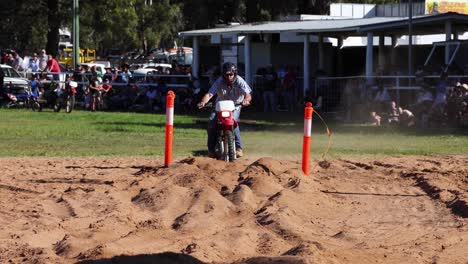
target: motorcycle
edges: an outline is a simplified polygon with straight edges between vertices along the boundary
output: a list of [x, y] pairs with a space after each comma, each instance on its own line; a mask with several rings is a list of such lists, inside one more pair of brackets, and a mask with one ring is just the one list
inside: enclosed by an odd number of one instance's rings
[[[31, 93], [28, 103], [29, 103], [29, 108], [30, 106], [31, 110], [41, 112], [42, 110], [42, 106], [39, 102], [39, 94], [35, 95], [36, 94]], [[39, 91], [38, 93], [40, 93]]]
[[1, 106], [5, 108], [15, 108], [17, 105], [18, 107], [18, 100], [16, 96], [11, 93], [5, 93], [2, 95], [2, 99]]
[[65, 86], [64, 88], [57, 87], [54, 91], [55, 92], [57, 96], [53, 107], [54, 112], [59, 112], [63, 106], [65, 109], [66, 113], [71, 113], [74, 107], [75, 103], [75, 94], [77, 93], [77, 89], [76, 89], [78, 85], [77, 82], [73, 81], [69, 81]]
[[233, 111], [237, 108], [233, 101], [229, 100], [217, 101], [215, 109], [217, 122], [217, 129], [216, 154], [218, 159], [223, 160], [227, 162], [232, 162], [237, 159], [236, 150], [234, 130], [238, 125], [237, 121], [233, 117]]
[[3, 91], [2, 90], [1, 102], [1, 106], [7, 108], [16, 108], [29, 107], [31, 103], [31, 96], [32, 94], [30, 86], [26, 88], [22, 87], [15, 87], [10, 84], [11, 85], [5, 85]]

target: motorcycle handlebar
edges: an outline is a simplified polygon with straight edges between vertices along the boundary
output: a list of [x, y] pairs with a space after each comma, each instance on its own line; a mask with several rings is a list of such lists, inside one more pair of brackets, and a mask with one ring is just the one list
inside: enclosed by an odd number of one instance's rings
[[[200, 106], [197, 108], [202, 109], [213, 109], [215, 107], [214, 103], [210, 102], [206, 103], [204, 106], [200, 107]], [[235, 106], [236, 108], [240, 106], [243, 106], [242, 103], [236, 103]]]

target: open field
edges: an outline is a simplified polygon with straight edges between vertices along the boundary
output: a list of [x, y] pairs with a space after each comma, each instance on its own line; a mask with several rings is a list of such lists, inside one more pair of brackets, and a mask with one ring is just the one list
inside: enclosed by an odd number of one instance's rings
[[[166, 116], [128, 113], [93, 113], [76, 111], [70, 114], [49, 112], [39, 113], [0, 110], [0, 199], [0, 263], [79, 263], [83, 264], [132, 263], [296, 264], [317, 263], [431, 263], [468, 264], [468, 135], [462, 130], [432, 130], [420, 131], [330, 124], [333, 133], [333, 146], [328, 159], [315, 169], [310, 177], [302, 176], [300, 160], [302, 137], [302, 113], [292, 117], [280, 114], [274, 117], [245, 112], [242, 131], [247, 155], [232, 164], [200, 156], [205, 153], [205, 112], [194, 116], [177, 116], [175, 122], [175, 165], [169, 168], [163, 168], [164, 124]], [[327, 139], [318, 121], [313, 127], [313, 157], [318, 158], [325, 148]]]
[[[13, 110], [0, 110], [0, 156], [46, 156], [51, 157], [96, 156], [162, 156], [164, 152], [164, 139], [165, 115], [126, 113], [94, 113], [78, 111], [70, 114], [49, 112], [36, 113], [29, 111]], [[399, 130], [392, 128], [329, 124], [333, 134], [333, 147], [329, 153], [331, 157], [340, 157], [354, 155], [414, 155], [437, 154], [459, 154], [468, 153], [468, 131], [448, 129], [444, 130]], [[267, 156], [296, 159], [301, 155], [303, 126], [302, 113], [292, 114], [279, 113], [274, 115], [247, 113], [241, 116], [247, 122], [240, 124], [246, 153], [255, 157]], [[205, 153], [206, 147], [206, 123], [207, 113], [200, 113], [195, 116], [184, 116], [176, 115], [174, 133], [174, 155], [181, 158]], [[313, 130], [312, 157], [319, 157], [326, 147], [327, 139], [323, 126], [315, 119]]]

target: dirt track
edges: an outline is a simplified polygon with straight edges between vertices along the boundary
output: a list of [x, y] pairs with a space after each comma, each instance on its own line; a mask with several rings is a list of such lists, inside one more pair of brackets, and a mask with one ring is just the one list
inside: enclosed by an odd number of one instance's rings
[[387, 158], [383, 160], [336, 160], [322, 163], [312, 177], [302, 177], [299, 162], [264, 158], [257, 160], [241, 160], [230, 164], [203, 157], [189, 158], [178, 162], [172, 169], [161, 168], [162, 162], [143, 158], [91, 159], [0, 158], [0, 196], [2, 203], [0, 210], [0, 263], [136, 263], [250, 263], [468, 263], [468, 156], [417, 156], [413, 157]]

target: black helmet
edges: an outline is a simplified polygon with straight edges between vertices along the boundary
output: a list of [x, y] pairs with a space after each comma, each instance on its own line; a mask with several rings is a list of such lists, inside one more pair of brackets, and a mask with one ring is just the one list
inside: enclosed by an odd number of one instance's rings
[[237, 73], [237, 69], [234, 63], [228, 62], [227, 62], [222, 65], [222, 73], [223, 75], [228, 74], [232, 74], [236, 75]]

